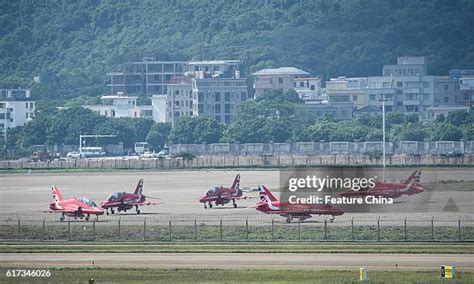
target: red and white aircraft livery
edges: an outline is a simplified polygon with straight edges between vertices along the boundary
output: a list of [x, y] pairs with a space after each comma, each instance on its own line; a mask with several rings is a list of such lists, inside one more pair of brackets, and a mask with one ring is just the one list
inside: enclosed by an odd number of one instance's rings
[[140, 214], [141, 212], [138, 206], [153, 205], [159, 204], [155, 202], [146, 202], [146, 197], [143, 193], [143, 179], [140, 179], [133, 193], [121, 192], [115, 192], [109, 195], [107, 199], [101, 203], [101, 207], [106, 210], [107, 215], [109, 215], [109, 208], [111, 214], [115, 214], [114, 208], [117, 208], [117, 212], [125, 212], [135, 207], [136, 213]]
[[96, 203], [86, 198], [80, 198], [66, 199], [64, 200], [58, 188], [54, 184], [52, 187], [53, 200], [50, 204], [50, 211], [45, 211], [51, 213], [63, 213], [59, 220], [63, 222], [66, 216], [77, 218], [85, 218], [86, 222], [90, 219], [90, 215], [103, 215], [104, 211], [96, 205]]
[[371, 196], [393, 198], [397, 198], [403, 195], [413, 195], [418, 194], [424, 191], [424, 186], [419, 183], [421, 178], [421, 170], [416, 170], [403, 182], [398, 183], [388, 182], [376, 182], [374, 188], [362, 188], [356, 192], [352, 190], [339, 193], [340, 196], [344, 196], [348, 197], [353, 196]]
[[258, 188], [260, 197], [260, 201], [254, 206], [257, 210], [267, 214], [277, 214], [283, 217], [286, 217], [286, 222], [289, 223], [291, 222], [293, 218], [297, 218], [301, 221], [305, 220], [312, 217], [312, 215], [330, 215], [332, 216], [330, 220], [332, 222], [336, 217], [345, 213], [341, 210], [328, 205], [312, 204], [297, 204], [283, 203], [276, 199], [270, 191], [263, 185]]
[[221, 186], [214, 186], [210, 187], [206, 193], [200, 196], [199, 202], [204, 204], [204, 208], [207, 209], [207, 202], [210, 208], [212, 208], [212, 202], [215, 202], [215, 205], [223, 205], [228, 203], [232, 200], [234, 208], [237, 208], [236, 200], [243, 199], [247, 199], [247, 196], [243, 196], [243, 192], [240, 186], [240, 174], [237, 174], [235, 178], [233, 183], [230, 188], [228, 188]]

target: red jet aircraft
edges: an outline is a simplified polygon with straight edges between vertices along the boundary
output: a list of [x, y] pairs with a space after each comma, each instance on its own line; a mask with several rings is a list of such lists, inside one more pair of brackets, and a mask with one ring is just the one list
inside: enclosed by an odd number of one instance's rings
[[222, 186], [214, 186], [210, 187], [206, 193], [200, 196], [199, 202], [204, 204], [204, 208], [207, 209], [206, 203], [208, 203], [210, 208], [212, 208], [212, 202], [215, 201], [215, 205], [223, 205], [228, 203], [232, 200], [234, 208], [237, 208], [236, 200], [243, 199], [247, 199], [247, 196], [243, 196], [243, 192], [240, 186], [240, 174], [237, 174], [231, 187], [227, 188]]
[[115, 214], [114, 208], [117, 208], [117, 212], [125, 212], [135, 207], [137, 215], [141, 213], [139, 206], [150, 205], [154, 205], [159, 204], [154, 202], [146, 202], [146, 197], [143, 193], [143, 179], [140, 179], [133, 193], [121, 192], [115, 192], [109, 195], [107, 199], [101, 203], [101, 207], [106, 210], [107, 215], [109, 215], [109, 208], [111, 214]]
[[393, 198], [397, 198], [403, 195], [413, 195], [418, 194], [424, 191], [424, 186], [421, 184], [419, 184], [421, 177], [421, 170], [416, 170], [403, 182], [398, 183], [388, 182], [376, 182], [374, 188], [362, 188], [356, 192], [352, 190], [340, 193], [339, 195], [348, 197], [353, 196], [371, 196]]
[[58, 188], [53, 185], [52, 188], [53, 198], [53, 202], [50, 203], [50, 211], [45, 211], [51, 213], [63, 213], [59, 220], [63, 222], [66, 216], [77, 218], [85, 218], [86, 222], [90, 219], [90, 215], [96, 215], [98, 219], [98, 215], [103, 215], [104, 211], [96, 205], [96, 203], [86, 198], [78, 198], [68, 199], [64, 200]]
[[264, 185], [258, 187], [260, 198], [261, 200], [254, 206], [257, 210], [267, 214], [277, 214], [283, 217], [286, 217], [286, 222], [289, 223], [291, 222], [293, 218], [299, 218], [300, 221], [303, 221], [307, 219], [312, 217], [312, 215], [332, 215], [330, 222], [334, 222], [335, 217], [345, 213], [341, 210], [328, 205], [312, 204], [298, 204], [282, 203], [277, 199], [273, 195]]

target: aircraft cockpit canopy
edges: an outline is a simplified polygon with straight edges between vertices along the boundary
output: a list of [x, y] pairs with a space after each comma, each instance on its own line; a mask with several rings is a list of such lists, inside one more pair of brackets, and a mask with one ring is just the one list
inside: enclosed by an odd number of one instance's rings
[[216, 193], [219, 188], [220, 190], [220, 187], [218, 186], [213, 186], [209, 188], [206, 194], [207, 195], [209, 196], [215, 193], [215, 191]]
[[95, 202], [83, 197], [79, 198], [78, 200], [81, 202], [92, 207], [97, 207], [97, 204]]
[[115, 192], [111, 194], [110, 194], [108, 198], [107, 199], [108, 201], [112, 201], [115, 200], [120, 199], [123, 194], [122, 192]]

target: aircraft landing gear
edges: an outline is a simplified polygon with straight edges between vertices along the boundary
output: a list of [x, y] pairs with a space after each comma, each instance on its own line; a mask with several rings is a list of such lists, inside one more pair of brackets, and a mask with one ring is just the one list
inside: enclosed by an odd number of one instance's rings
[[134, 206], [136, 207], [136, 213], [139, 214], [140, 214], [141, 211], [140, 210], [138, 206], [139, 205]]
[[89, 221], [90, 217], [90, 215], [88, 215], [85, 217], [85, 221]]
[[236, 208], [237, 208], [237, 203], [236, 205], [235, 199], [231, 200], [233, 201], [233, 207]]
[[65, 220], [65, 217], [63, 213], [62, 215], [59, 219], [61, 223], [62, 222]]
[[333, 223], [335, 219], [335, 218], [336, 217], [332, 216], [329, 221], [331, 222], [329, 223]]
[[287, 217], [286, 220], [287, 223], [291, 223], [292, 219], [291, 215]]
[[114, 214], [115, 213], [113, 207], [111, 210], [111, 214]]
[[207, 209], [207, 206], [205, 202], [204, 205], [204, 209]]
[[209, 202], [209, 208], [213, 208], [211, 207], [213, 206], [211, 202]]

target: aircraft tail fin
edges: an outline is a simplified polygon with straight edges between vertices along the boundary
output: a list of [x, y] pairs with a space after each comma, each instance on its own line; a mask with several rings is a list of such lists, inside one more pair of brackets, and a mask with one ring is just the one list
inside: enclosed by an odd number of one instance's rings
[[134, 194], [141, 195], [142, 195], [143, 189], [143, 178], [139, 180], [135, 189]]
[[59, 188], [54, 185], [52, 187], [53, 200], [55, 203], [57, 208], [59, 208], [60, 207], [59, 202], [63, 200], [63, 198], [59, 190]]
[[415, 170], [404, 182], [405, 184], [409, 184], [413, 181], [419, 183], [421, 178], [421, 170]]
[[235, 178], [231, 187], [231, 189], [235, 190], [239, 190], [240, 188], [240, 174], [237, 174]]
[[259, 195], [261, 200], [264, 201], [268, 202], [269, 201], [277, 201], [277, 200], [271, 192], [263, 185], [258, 187]]

